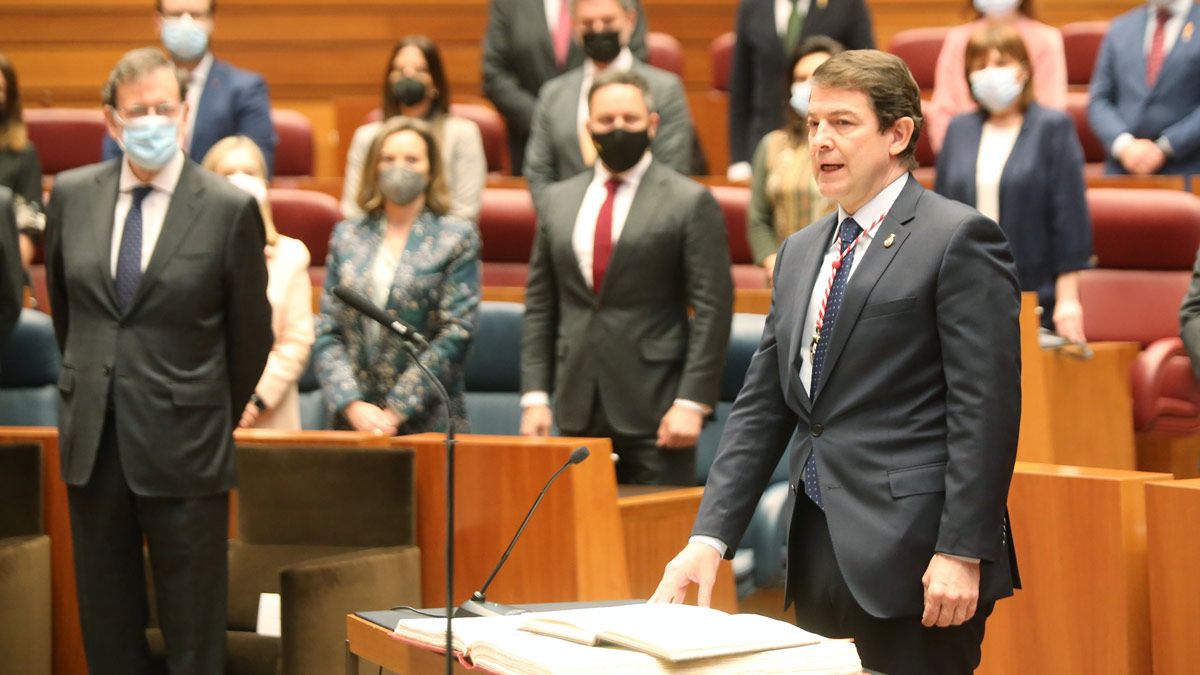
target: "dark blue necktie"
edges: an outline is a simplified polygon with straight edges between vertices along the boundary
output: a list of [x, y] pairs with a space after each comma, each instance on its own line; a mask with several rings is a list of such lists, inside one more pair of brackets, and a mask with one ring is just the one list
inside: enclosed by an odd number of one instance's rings
[[142, 204], [145, 197], [154, 189], [150, 186], [139, 186], [132, 189], [132, 202], [126, 218], [118, 253], [115, 281], [115, 286], [119, 309], [123, 312], [127, 309], [136, 292], [142, 276], [143, 219]]
[[[815, 352], [812, 355], [812, 370], [809, 390], [810, 396], [815, 396], [819, 384], [830, 339], [836, 322], [855, 255], [854, 249], [850, 248], [835, 271]], [[824, 509], [818, 481], [814, 450], [810, 453], [803, 468], [804, 493], [819, 507]], [[862, 229], [851, 217], [842, 222], [839, 233], [840, 243], [839, 251], [846, 251], [861, 233]]]

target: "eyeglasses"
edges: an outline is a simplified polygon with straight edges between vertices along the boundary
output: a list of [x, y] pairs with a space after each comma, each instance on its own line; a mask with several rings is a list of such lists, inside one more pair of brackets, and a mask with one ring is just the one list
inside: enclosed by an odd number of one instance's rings
[[170, 19], [178, 19], [187, 16], [196, 21], [210, 19], [213, 15], [213, 11], [193, 12], [188, 12], [178, 11], [176, 12], [160, 12], [160, 14], [163, 18]]
[[164, 103], [151, 106], [135, 106], [125, 109], [118, 110], [114, 109], [116, 115], [120, 121], [125, 121], [139, 118], [151, 115], [163, 116], [173, 118], [177, 116], [181, 110], [181, 104], [171, 103]]

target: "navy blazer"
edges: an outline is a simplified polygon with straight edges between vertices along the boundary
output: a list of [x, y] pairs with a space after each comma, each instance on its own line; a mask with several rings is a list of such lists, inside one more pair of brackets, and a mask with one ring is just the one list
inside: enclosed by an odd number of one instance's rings
[[[785, 72], [789, 56], [784, 53], [784, 45], [775, 25], [775, 0], [740, 0], [736, 21], [736, 38], [729, 77], [729, 163], [748, 162], [761, 137], [783, 125], [783, 109], [786, 104], [785, 85], [790, 79]], [[800, 44], [808, 37], [819, 35], [831, 37], [850, 49], [866, 49], [875, 47], [870, 14], [864, 0], [813, 0], [801, 27]]]
[[[1087, 207], [1083, 172], [1084, 158], [1072, 119], [1068, 113], [1042, 107], [1034, 103], [1026, 111], [1019, 135], [1002, 172], [1000, 187], [1000, 226], [1007, 238], [1016, 262], [1018, 277], [1022, 291], [1036, 291], [1043, 309], [1043, 324], [1048, 326], [1052, 323], [1056, 279], [1061, 274], [1090, 267], [1092, 248], [1091, 226]], [[976, 167], [985, 112], [971, 112], [958, 115], [951, 121], [937, 163], [935, 192], [971, 206], [976, 206]]]
[[[1186, 21], [1152, 88], [1146, 85], [1146, 53], [1143, 47], [1146, 25], [1151, 15], [1145, 4], [1113, 19], [1098, 56], [1089, 89], [1088, 121], [1093, 131], [1109, 152], [1116, 137], [1126, 132], [1137, 138], [1154, 140], [1166, 136], [1174, 154], [1158, 172], [1164, 174], [1183, 174], [1200, 173], [1200, 71], [1200, 38], [1192, 34], [1200, 19], [1200, 7], [1193, 3]], [[1110, 157], [1106, 164], [1106, 173], [1125, 174], [1121, 164]]]
[[[245, 135], [252, 139], [263, 153], [267, 165], [268, 177], [273, 176], [275, 148], [278, 141], [271, 117], [271, 106], [266, 82], [260, 74], [237, 68], [224, 61], [214, 60], [197, 108], [192, 113], [196, 118], [188, 154], [195, 162], [201, 162], [211, 147], [226, 136]], [[122, 150], [113, 139], [105, 135], [102, 155], [107, 159], [119, 156]]]

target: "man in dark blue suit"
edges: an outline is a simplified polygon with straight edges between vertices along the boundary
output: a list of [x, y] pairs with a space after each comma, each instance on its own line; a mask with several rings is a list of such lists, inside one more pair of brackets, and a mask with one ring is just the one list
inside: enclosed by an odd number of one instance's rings
[[1129, 11], [1114, 19], [1102, 44], [1090, 85], [1088, 120], [1093, 131], [1110, 152], [1105, 172], [1120, 174], [1200, 174], [1200, 78], [1200, 41], [1195, 34], [1200, 20], [1200, 9], [1190, 0], [1153, 0], [1147, 4]]
[[1004, 511], [1016, 450], [1020, 411], [1019, 293], [1012, 256], [1000, 227], [973, 209], [925, 190], [910, 174], [922, 119], [918, 86], [900, 58], [870, 49], [837, 54], [816, 70], [808, 116], [810, 153], [821, 194], [838, 202], [838, 211], [787, 238], [777, 253], [774, 295], [762, 338], [725, 427], [689, 544], [668, 566], [653, 600], [681, 602], [690, 583], [698, 583], [700, 603], [707, 604], [722, 554], [731, 558], [787, 445], [793, 445], [789, 479], [794, 505], [788, 544], [787, 602], [795, 602], [798, 625], [823, 635], [855, 638], [864, 667], [894, 675], [966, 674], [979, 665], [984, 624], [996, 600], [1012, 594], [1018, 578]]
[[[156, 26], [164, 46], [174, 62], [190, 75], [186, 100], [192, 112], [185, 135], [185, 150], [194, 161], [200, 162], [211, 147], [226, 136], [245, 135], [252, 139], [263, 153], [269, 175], [273, 175], [275, 148], [278, 141], [271, 118], [271, 105], [265, 80], [257, 73], [237, 68], [226, 62], [215, 59], [209, 48], [214, 25], [216, 0], [156, 0]], [[121, 155], [121, 148], [111, 137], [105, 137], [103, 157], [109, 159]]]

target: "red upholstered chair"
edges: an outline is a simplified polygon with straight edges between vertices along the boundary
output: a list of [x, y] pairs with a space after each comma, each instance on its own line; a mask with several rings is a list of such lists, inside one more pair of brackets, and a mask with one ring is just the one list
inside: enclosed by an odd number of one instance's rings
[[901, 58], [908, 65], [920, 89], [933, 89], [936, 63], [949, 27], [928, 27], [901, 31], [892, 36], [887, 51]]
[[727, 32], [713, 39], [709, 48], [711, 60], [711, 85], [714, 90], [728, 92], [728, 83], [733, 51], [736, 40], [735, 32]]
[[489, 106], [475, 103], [451, 103], [449, 110], [450, 114], [468, 119], [476, 123], [480, 130], [489, 174], [508, 175], [511, 171], [511, 163], [508, 146], [506, 123], [496, 110]]
[[1066, 110], [1072, 117], [1076, 127], [1076, 131], [1083, 150], [1088, 173], [1102, 173], [1104, 163], [1107, 157], [1107, 153], [1102, 143], [1094, 134], [1091, 129], [1087, 114], [1088, 98], [1087, 92], [1068, 91]]
[[741, 186], [710, 186], [710, 191], [720, 206], [725, 220], [732, 265], [732, 274], [735, 288], [766, 288], [765, 274], [754, 262], [749, 246], [746, 233], [747, 215], [750, 193], [749, 188]]
[[1135, 431], [1200, 432], [1200, 395], [1180, 339], [1179, 308], [1191, 278], [1191, 271], [1200, 242], [1200, 197], [1182, 191], [1089, 188], [1088, 204], [1093, 223], [1094, 247], [1098, 263], [1097, 268], [1080, 273], [1080, 298], [1084, 310], [1085, 332], [1091, 341], [1135, 341], [1142, 347], [1131, 371]]
[[681, 43], [676, 38], [669, 34], [660, 32], [647, 32], [645, 40], [648, 54], [647, 61], [650, 65], [675, 74], [681, 78], [683, 77], [683, 49]]
[[482, 282], [484, 286], [524, 286], [527, 277], [529, 260], [537, 227], [537, 216], [529, 191], [522, 189], [500, 188], [484, 188], [479, 223], [482, 246]]
[[61, 171], [101, 161], [103, 140], [107, 132], [102, 111], [97, 108], [76, 109], [72, 108], [26, 108], [23, 115], [30, 139], [36, 146], [44, 174], [52, 175]]
[[1089, 86], [1095, 62], [1102, 42], [1109, 28], [1109, 21], [1083, 21], [1065, 24], [1061, 29], [1064, 45], [1067, 69], [1068, 85]]
[[281, 234], [301, 240], [309, 250], [312, 266], [324, 266], [328, 252], [330, 239], [334, 226], [342, 219], [337, 199], [325, 193], [309, 190], [285, 188], [273, 188], [268, 192], [275, 227]]
[[314, 164], [314, 136], [311, 121], [304, 115], [298, 111], [286, 109], [272, 109], [271, 116], [279, 141], [276, 148], [274, 172], [274, 177], [301, 176], [312, 176]]

